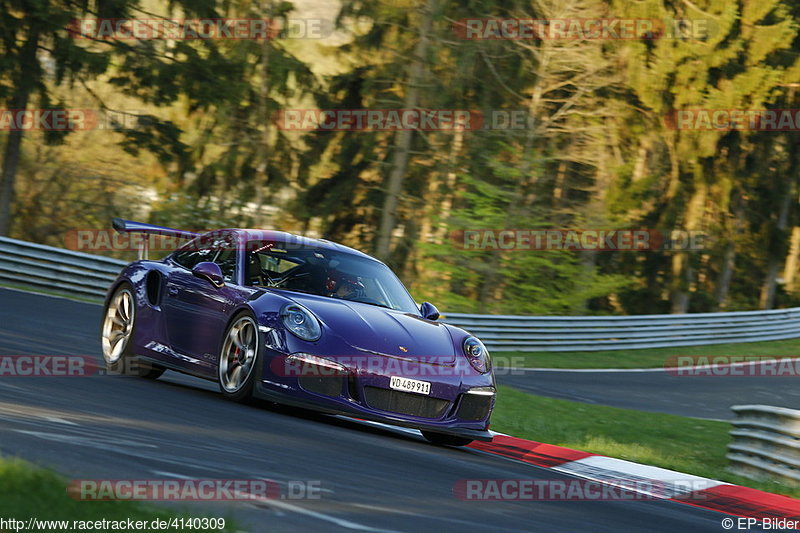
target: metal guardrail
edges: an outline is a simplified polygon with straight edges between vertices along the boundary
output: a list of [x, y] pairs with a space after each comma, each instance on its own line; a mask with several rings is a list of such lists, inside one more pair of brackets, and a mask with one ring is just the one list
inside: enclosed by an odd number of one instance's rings
[[773, 480], [795, 486], [800, 486], [800, 410], [760, 405], [741, 405], [731, 407], [737, 418], [731, 422], [734, 427], [730, 433], [734, 440], [728, 447], [728, 452], [726, 456], [730, 462], [729, 471], [756, 480]]
[[41, 289], [58, 290], [75, 294], [84, 297], [103, 297], [108, 287], [127, 263], [126, 261], [62, 249], [8, 238], [0, 237], [0, 282], [30, 286]]
[[479, 337], [491, 351], [603, 351], [629, 349], [668, 347], [777, 340], [800, 337], [800, 307], [777, 310], [718, 313], [700, 313], [673, 315], [600, 316], [544, 317], [460, 314], [448, 313], [443, 317], [443, 321], [462, 327]]
[[[780, 310], [672, 315], [608, 316], [592, 317], [546, 317], [449, 313], [443, 316], [443, 321], [462, 327], [481, 338], [491, 351], [600, 351], [761, 341], [800, 338], [800, 307]], [[0, 237], [0, 282], [67, 291], [85, 297], [102, 297], [111, 282], [127, 262], [120, 260]]]

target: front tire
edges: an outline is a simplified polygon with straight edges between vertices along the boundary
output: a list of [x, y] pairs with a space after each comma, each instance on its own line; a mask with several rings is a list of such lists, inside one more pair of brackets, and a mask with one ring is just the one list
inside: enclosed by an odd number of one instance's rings
[[433, 444], [451, 446], [465, 446], [471, 443], [474, 439], [452, 435], [422, 430], [421, 432], [424, 438]]
[[105, 306], [101, 328], [101, 340], [103, 356], [107, 370], [111, 373], [134, 375], [150, 379], [155, 379], [161, 376], [165, 369], [144, 361], [139, 360], [134, 353], [132, 348], [135, 329], [136, 309], [133, 287], [130, 283], [124, 282], [116, 290]]
[[259, 360], [259, 351], [260, 346], [258, 328], [256, 321], [250, 313], [241, 313], [232, 320], [224, 335], [218, 361], [218, 381], [222, 395], [233, 401], [244, 402], [251, 399], [256, 378], [256, 366]]

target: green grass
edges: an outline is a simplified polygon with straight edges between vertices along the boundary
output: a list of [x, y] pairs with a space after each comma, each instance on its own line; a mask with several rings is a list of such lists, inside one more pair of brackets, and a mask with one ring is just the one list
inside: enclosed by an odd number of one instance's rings
[[[169, 519], [174, 517], [199, 518], [199, 514], [177, 513], [165, 508], [139, 502], [119, 501], [82, 501], [71, 498], [67, 493], [67, 482], [52, 471], [39, 468], [19, 459], [0, 459], [0, 518], [26, 521], [30, 518], [45, 520], [69, 520], [71, 525], [65, 531], [79, 530], [72, 527], [72, 520], [90, 521], [103, 520], [141, 520], [150, 523], [155, 519]], [[191, 531], [233, 531], [237, 529], [231, 520], [226, 517], [225, 529], [194, 529]], [[160, 531], [181, 531], [167, 528]], [[154, 530], [148, 526], [147, 531]]]
[[497, 352], [493, 354], [498, 362], [498, 366], [506, 366], [509, 362], [515, 367], [562, 368], [568, 369], [583, 368], [648, 368], [663, 367], [669, 359], [678, 356], [767, 356], [800, 357], [800, 338], [776, 341], [695, 346], [592, 352]]
[[502, 385], [498, 392], [497, 402], [492, 418], [492, 429], [518, 437], [660, 467], [794, 497], [800, 497], [800, 489], [771, 482], [759, 482], [731, 474], [726, 469], [728, 462], [725, 456], [731, 427], [728, 423], [581, 403], [526, 394]]

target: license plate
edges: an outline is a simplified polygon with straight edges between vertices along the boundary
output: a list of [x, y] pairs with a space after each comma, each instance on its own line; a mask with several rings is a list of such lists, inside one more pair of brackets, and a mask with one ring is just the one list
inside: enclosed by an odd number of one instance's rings
[[428, 395], [430, 394], [431, 387], [431, 383], [429, 382], [417, 380], [394, 376], [390, 377], [390, 388], [407, 392]]

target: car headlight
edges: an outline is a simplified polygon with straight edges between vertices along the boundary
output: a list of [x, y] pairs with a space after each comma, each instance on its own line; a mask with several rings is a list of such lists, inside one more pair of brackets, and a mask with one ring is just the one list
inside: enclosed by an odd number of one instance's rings
[[306, 341], [317, 341], [321, 336], [322, 331], [318, 319], [307, 309], [297, 304], [289, 304], [284, 306], [280, 313], [284, 326], [292, 333], [299, 338]]
[[479, 339], [473, 336], [470, 336], [465, 339], [463, 343], [463, 350], [466, 357], [473, 368], [482, 374], [491, 371], [491, 359], [487, 349]]

